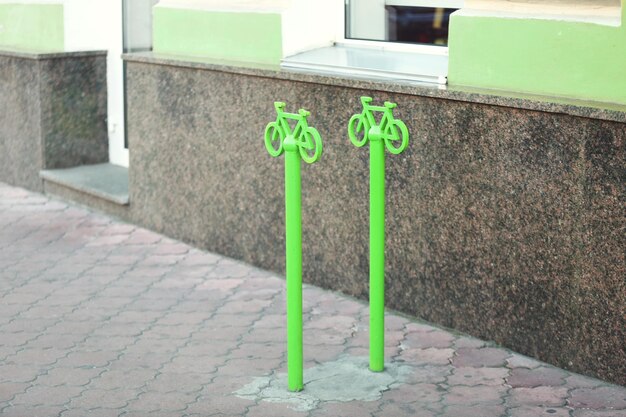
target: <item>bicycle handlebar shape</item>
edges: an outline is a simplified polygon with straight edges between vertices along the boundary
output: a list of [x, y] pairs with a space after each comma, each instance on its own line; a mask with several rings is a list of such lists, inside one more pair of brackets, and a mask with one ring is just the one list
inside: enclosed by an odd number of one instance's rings
[[[307, 118], [311, 113], [301, 108], [297, 113], [288, 113], [284, 111], [285, 103], [281, 102], [275, 102], [274, 105], [277, 113], [277, 117], [275, 121], [268, 124], [265, 130], [265, 145], [268, 152], [271, 156], [276, 157], [280, 156], [285, 150], [298, 150], [301, 157], [306, 163], [314, 163], [319, 159], [322, 153], [322, 141], [319, 133], [315, 128], [308, 126]], [[288, 120], [295, 120], [297, 123], [292, 130]]]
[[[404, 151], [408, 144], [409, 136], [408, 130], [403, 121], [393, 118], [393, 109], [397, 107], [397, 103], [385, 102], [383, 106], [371, 106], [372, 98], [363, 96], [361, 100], [363, 107], [362, 113], [353, 115], [349, 121], [348, 128], [348, 134], [350, 139], [355, 146], [360, 147], [364, 146], [368, 142], [374, 140], [383, 140], [388, 151], [393, 154], [398, 154]], [[378, 125], [374, 116], [374, 112], [382, 112], [383, 115]]]

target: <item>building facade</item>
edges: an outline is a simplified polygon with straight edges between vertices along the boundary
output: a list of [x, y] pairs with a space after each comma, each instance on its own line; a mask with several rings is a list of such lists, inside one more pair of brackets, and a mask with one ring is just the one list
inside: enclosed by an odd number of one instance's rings
[[266, 154], [262, 139], [265, 125], [275, 118], [273, 101], [286, 101], [289, 111], [307, 108], [325, 143], [321, 162], [303, 169], [304, 278], [308, 282], [366, 299], [368, 292], [368, 225], [367, 152], [357, 151], [347, 138], [347, 120], [359, 110], [361, 95], [399, 103], [397, 113], [408, 125], [412, 140], [404, 154], [387, 158], [387, 306], [489, 340], [553, 364], [626, 385], [626, 276], [624, 254], [624, 144], [626, 137], [626, 10], [618, 0], [444, 0], [321, 0], [218, 1], [214, 0], [96, 0], [4, 1], [0, 1], [0, 181], [71, 199], [194, 244], [281, 273], [284, 265], [283, 165]]

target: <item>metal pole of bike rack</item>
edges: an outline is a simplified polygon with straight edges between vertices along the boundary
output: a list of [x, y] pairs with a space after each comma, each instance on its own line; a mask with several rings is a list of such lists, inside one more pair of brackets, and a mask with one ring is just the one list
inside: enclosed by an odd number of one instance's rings
[[[284, 112], [285, 103], [274, 102], [277, 115], [276, 121], [269, 123], [265, 130], [265, 146], [271, 156], [277, 157], [285, 152], [285, 198], [286, 254], [287, 308], [287, 330], [288, 386], [289, 390], [296, 392], [303, 389], [302, 279], [301, 197], [301, 159], [308, 163], [312, 163], [318, 160], [322, 152], [322, 144], [320, 135], [315, 128], [307, 126], [307, 118], [310, 113], [301, 108], [297, 114]], [[295, 128], [291, 128], [289, 120], [297, 121]]]
[[[385, 102], [383, 106], [371, 106], [372, 97], [361, 97], [363, 112], [352, 116], [348, 125], [348, 135], [353, 144], [357, 147], [361, 147], [370, 142], [370, 370], [377, 372], [384, 371], [384, 321], [385, 281], [384, 277], [385, 261], [384, 255], [385, 249], [385, 148], [393, 154], [399, 154], [408, 146], [409, 134], [405, 124], [400, 120], [394, 119], [393, 114], [396, 103]], [[373, 112], [383, 112], [383, 116], [377, 125]]]

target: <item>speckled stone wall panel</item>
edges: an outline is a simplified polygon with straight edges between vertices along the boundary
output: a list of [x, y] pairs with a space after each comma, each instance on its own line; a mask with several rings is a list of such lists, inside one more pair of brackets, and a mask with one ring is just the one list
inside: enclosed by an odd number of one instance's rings
[[108, 161], [106, 62], [106, 52], [86, 52], [51, 54], [20, 54], [0, 51], [0, 180], [15, 185], [42, 192], [43, 186], [38, 171], [48, 168], [61, 168]]
[[[255, 98], [254, 79], [233, 83], [230, 76], [218, 73], [209, 78], [191, 70], [189, 74], [152, 67], [137, 67], [129, 64], [129, 80], [133, 85], [129, 90], [129, 148], [132, 167], [129, 172], [131, 209], [138, 221], [177, 237], [252, 263], [278, 269], [284, 262], [282, 214], [283, 184], [276, 178], [282, 170], [280, 164], [267, 156], [255, 140], [243, 140], [240, 135], [265, 129], [262, 118], [250, 118], [232, 110], [241, 109], [270, 117], [272, 112]], [[148, 76], [144, 70], [157, 70]]]
[[[624, 190], [626, 179], [625, 161], [626, 127], [622, 125], [613, 123], [593, 121], [588, 123], [585, 127], [586, 138], [584, 152], [585, 158], [585, 175], [581, 179], [583, 191], [582, 198], [583, 212], [581, 222], [582, 245], [584, 249], [580, 262], [581, 267], [578, 303], [579, 314], [582, 318], [579, 335], [579, 342], [583, 350], [579, 352], [581, 361], [588, 360], [594, 365], [600, 363], [612, 379], [626, 385], [626, 304], [626, 235], [625, 231], [626, 209], [626, 200]], [[603, 353], [613, 349], [615, 357], [608, 357]], [[621, 362], [622, 366], [615, 366]]]
[[98, 56], [75, 57], [71, 59], [53, 59], [40, 61], [41, 79], [41, 118], [43, 138], [45, 146], [45, 168], [49, 169], [70, 167], [80, 165], [108, 162], [107, 99], [106, 54]]
[[40, 109], [39, 72], [35, 61], [11, 57], [0, 56], [0, 181], [37, 191], [42, 191], [42, 183], [38, 175], [42, 162], [42, 148], [39, 139], [41, 135], [39, 119]]
[[396, 93], [390, 93], [209, 70], [128, 62], [131, 216], [140, 223], [201, 246], [282, 273], [284, 269], [284, 160], [269, 157], [262, 142], [265, 124], [275, 119], [273, 100], [286, 101], [288, 112], [303, 107], [312, 111], [309, 123], [320, 131], [324, 141], [324, 154], [318, 164], [302, 166], [304, 280], [365, 299], [368, 293], [368, 181], [369, 149], [356, 149], [345, 135], [348, 118], [360, 109], [360, 95], [398, 102], [397, 116], [405, 121], [412, 135], [410, 145], [402, 155], [387, 155], [387, 247], [386, 278], [388, 307], [479, 336], [558, 365], [626, 385], [624, 318], [625, 299], [623, 246], [624, 124], [559, 114]]

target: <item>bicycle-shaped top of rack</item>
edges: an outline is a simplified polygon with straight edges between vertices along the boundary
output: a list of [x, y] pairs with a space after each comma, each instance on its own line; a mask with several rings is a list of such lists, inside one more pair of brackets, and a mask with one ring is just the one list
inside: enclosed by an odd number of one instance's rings
[[[307, 118], [311, 113], [301, 108], [298, 113], [290, 113], [284, 112], [285, 103], [281, 102], [274, 102], [277, 113], [276, 121], [269, 123], [265, 130], [265, 145], [267, 150], [271, 156], [276, 157], [280, 156], [285, 150], [289, 151], [298, 149], [301, 157], [306, 163], [312, 163], [318, 160], [322, 153], [322, 141], [319, 133], [315, 128], [308, 126]], [[296, 121], [295, 127], [292, 128], [289, 122], [291, 119]]]
[[[394, 154], [399, 154], [407, 147], [409, 136], [408, 130], [405, 124], [400, 120], [394, 119], [393, 114], [393, 110], [398, 104], [385, 101], [384, 106], [371, 106], [372, 98], [368, 97], [361, 97], [361, 101], [363, 106], [363, 112], [352, 116], [348, 124], [348, 134], [350, 139], [355, 146], [360, 147], [364, 146], [369, 140], [383, 140], [388, 151]], [[374, 116], [374, 112], [384, 112], [378, 125]]]

